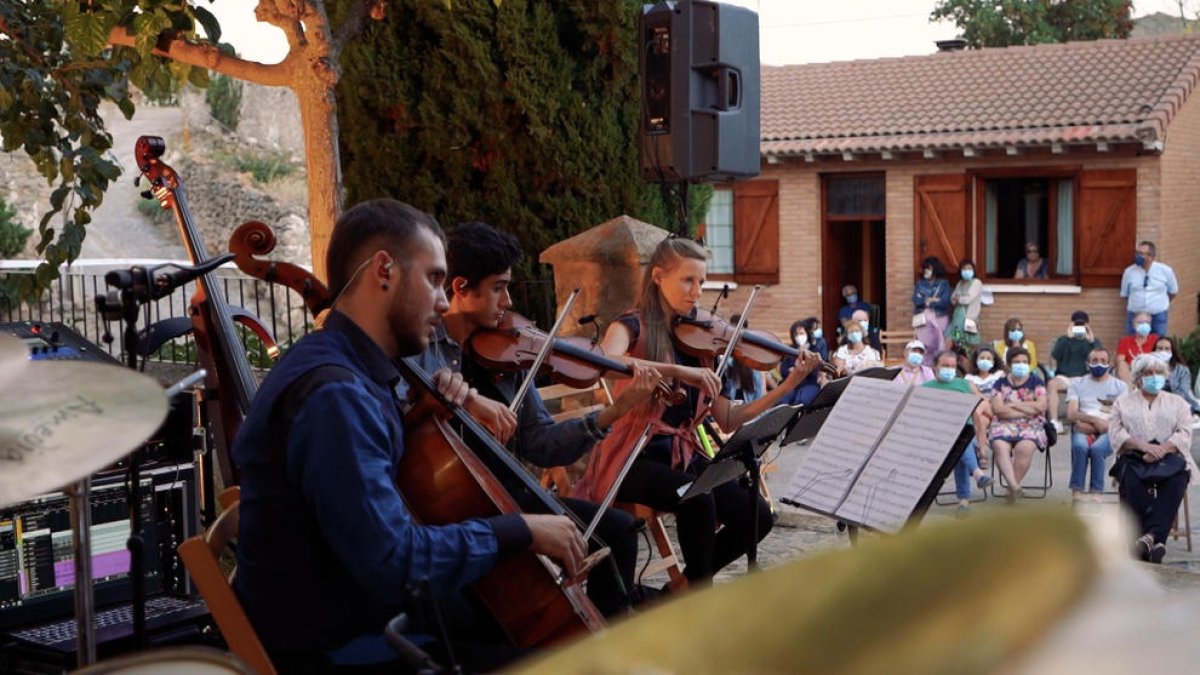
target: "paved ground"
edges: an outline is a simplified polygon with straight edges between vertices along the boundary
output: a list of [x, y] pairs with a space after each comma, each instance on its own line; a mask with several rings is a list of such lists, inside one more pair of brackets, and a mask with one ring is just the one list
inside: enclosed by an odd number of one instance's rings
[[[759, 546], [759, 563], [765, 568], [825, 550], [850, 547], [848, 535], [838, 530], [834, 521], [827, 517], [779, 504], [780, 518], [774, 529]], [[1194, 551], [1188, 551], [1186, 537], [1168, 541], [1166, 557], [1162, 566], [1145, 564], [1146, 569], [1151, 570], [1166, 588], [1200, 588], [1200, 527], [1193, 521]], [[1069, 441], [1064, 433], [1050, 452], [1052, 486], [1044, 499], [1026, 498], [1011, 508], [1005, 504], [1003, 488], [997, 491], [999, 498], [988, 495], [987, 499], [971, 506], [973, 514], [995, 509], [1020, 508], [1027, 504], [1044, 504], [1071, 507], [1071, 493], [1067, 486], [1070, 472]], [[767, 456], [776, 455], [776, 469], [767, 475], [767, 483], [775, 497], [785, 493], [787, 484], [808, 451], [807, 445], [798, 444], [770, 451]], [[956, 518], [956, 504], [952, 495], [944, 499], [949, 505], [934, 505], [927, 514], [925, 522]], [[1044, 475], [1044, 456], [1038, 455], [1026, 479], [1026, 486], [1040, 484]], [[1102, 510], [1117, 508], [1113, 496], [1105, 498], [1105, 504], [1083, 504], [1079, 512], [1086, 517]], [[746, 573], [744, 558], [718, 575], [718, 580], [729, 579]], [[1200, 487], [1190, 487], [1189, 502], [1200, 504]], [[944, 489], [952, 491], [954, 483], [950, 479]], [[1199, 443], [1193, 443], [1193, 454], [1197, 449]], [[980, 491], [976, 489], [976, 499], [981, 498]]]

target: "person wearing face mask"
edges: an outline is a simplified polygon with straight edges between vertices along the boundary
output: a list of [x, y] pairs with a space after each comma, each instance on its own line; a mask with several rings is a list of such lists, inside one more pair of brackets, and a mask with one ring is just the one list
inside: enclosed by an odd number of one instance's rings
[[1104, 478], [1107, 458], [1112, 452], [1109, 435], [1109, 412], [1104, 409], [1129, 390], [1126, 384], [1110, 374], [1110, 356], [1107, 350], [1098, 347], [1091, 350], [1087, 356], [1086, 365], [1089, 375], [1077, 378], [1071, 382], [1068, 394], [1067, 419], [1073, 426], [1071, 437], [1072, 459], [1069, 485], [1075, 501], [1079, 501], [1085, 491], [1085, 479], [1089, 464], [1091, 473], [1087, 488], [1096, 496], [1104, 491]]
[[1136, 356], [1152, 352], [1160, 336], [1152, 331], [1152, 316], [1146, 312], [1139, 312], [1134, 315], [1132, 332], [1128, 335], [1122, 337], [1117, 346], [1117, 375], [1128, 384], [1132, 385], [1132, 376], [1131, 369], [1132, 363]]
[[945, 347], [945, 335], [949, 320], [952, 293], [948, 281], [944, 278], [945, 270], [939, 258], [930, 256], [922, 261], [920, 277], [916, 280], [912, 297], [914, 307], [912, 323], [916, 336], [926, 347], [927, 365], [932, 366], [932, 358]]
[[1045, 430], [1046, 391], [1042, 380], [1033, 374], [1028, 352], [1020, 347], [1011, 347], [1005, 355], [1010, 374], [995, 384], [991, 403], [996, 419], [989, 429], [989, 437], [996, 466], [1009, 484], [1008, 501], [1012, 504], [1020, 495], [1020, 485], [1030, 467], [1035, 450], [1047, 451], [1047, 438]]
[[[822, 374], [819, 368], [814, 368], [810, 374], [781, 402], [788, 405], [809, 405], [820, 391]], [[813, 340], [810, 336], [809, 321], [816, 318], [811, 318], [794, 322], [790, 329], [790, 333], [793, 347], [799, 350], [816, 351]], [[786, 356], [782, 360], [780, 366], [780, 377], [785, 380], [796, 364], [796, 357]], [[826, 355], [828, 351], [826, 346]]]
[[866, 343], [865, 333], [860, 323], [850, 318], [843, 325], [844, 333], [843, 342], [831, 359], [840, 376], [850, 375], [864, 368], [881, 365], [882, 360], [879, 352]]
[[882, 354], [882, 348], [877, 324], [871, 322], [869, 313], [863, 310], [856, 310], [851, 316], [851, 320], [860, 327], [863, 333], [865, 343]]
[[960, 262], [960, 280], [952, 293], [953, 312], [945, 334], [949, 341], [948, 348], [959, 345], [968, 351], [979, 343], [978, 322], [982, 304], [983, 283], [975, 277], [975, 267], [972, 260], [965, 259]]
[[838, 316], [838, 322], [842, 323], [852, 315], [855, 311], [862, 310], [869, 314], [872, 309], [870, 304], [862, 300], [858, 292], [857, 287], [853, 284], [847, 284], [842, 289], [842, 294], [845, 304], [839, 309]]
[[811, 316], [804, 319], [799, 322], [806, 329], [810, 345], [810, 350], [819, 354], [824, 361], [829, 361], [830, 352], [827, 340], [826, 341], [820, 320], [816, 316]]
[[[958, 502], [957, 515], [961, 517], [967, 516], [972, 493], [971, 479], [982, 490], [994, 481], [987, 472], [987, 431], [994, 417], [989, 402], [981, 400], [968, 423], [975, 429], [975, 437], [963, 453], [955, 467], [953, 474]], [[982, 399], [981, 393], [971, 382], [957, 376], [957, 353], [951, 350], [945, 350], [934, 357], [935, 377], [925, 382], [921, 386], [975, 395]]]
[[934, 378], [934, 372], [930, 367], [925, 365], [925, 346], [918, 340], [912, 340], [905, 345], [905, 361], [901, 366], [900, 371], [896, 377], [895, 381], [912, 386], [920, 385]]
[[1095, 338], [1090, 327], [1088, 313], [1079, 310], [1072, 313], [1070, 324], [1064, 336], [1055, 340], [1052, 350], [1048, 372], [1051, 378], [1048, 382], [1048, 415], [1059, 433], [1063, 431], [1058, 415], [1060, 396], [1067, 391], [1074, 379], [1084, 376], [1088, 373], [1088, 359], [1091, 351], [1102, 348], [1101, 340]]
[[1003, 332], [1005, 338], [992, 342], [997, 356], [1004, 363], [1007, 359], [1007, 350], [1011, 347], [1022, 347], [1028, 354], [1031, 365], [1035, 368], [1038, 363], [1036, 345], [1032, 340], [1028, 339], [1023, 329], [1023, 323], [1018, 317], [1012, 317], [1005, 322]]
[[1006, 375], [1002, 361], [998, 359], [995, 351], [992, 347], [984, 345], [977, 349], [970, 363], [969, 373], [964, 377], [975, 386], [985, 396], [990, 396], [994, 384]]
[[1188, 365], [1180, 353], [1174, 338], [1166, 337], [1161, 337], [1156, 341], [1154, 354], [1167, 363], [1170, 369], [1165, 390], [1183, 397], [1188, 403], [1194, 414], [1200, 414], [1200, 403], [1192, 392], [1192, 380], [1190, 370]]
[[1158, 335], [1165, 335], [1168, 329], [1169, 309], [1170, 303], [1179, 292], [1179, 285], [1172, 267], [1156, 261], [1156, 245], [1149, 241], [1140, 241], [1136, 248], [1133, 263], [1124, 270], [1121, 282], [1120, 296], [1127, 299], [1127, 311], [1126, 332], [1131, 333], [1134, 328], [1136, 314], [1143, 311], [1151, 316], [1151, 333]]
[[1134, 554], [1143, 561], [1161, 563], [1165, 553], [1165, 542], [1189, 484], [1200, 484], [1200, 473], [1191, 455], [1192, 427], [1190, 407], [1181, 397], [1163, 391], [1169, 370], [1168, 365], [1154, 355], [1142, 354], [1134, 359], [1131, 370], [1134, 388], [1115, 400], [1109, 425], [1110, 442], [1119, 455], [1110, 473], [1117, 481], [1120, 501], [1138, 518], [1140, 535], [1133, 543]]

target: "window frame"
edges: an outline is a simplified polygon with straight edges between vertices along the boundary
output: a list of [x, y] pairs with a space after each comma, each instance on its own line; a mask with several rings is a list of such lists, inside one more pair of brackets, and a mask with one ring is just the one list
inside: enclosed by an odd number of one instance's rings
[[[733, 246], [733, 273], [709, 273], [706, 278], [713, 282], [731, 282], [741, 284], [755, 284], [778, 285], [781, 281], [781, 264], [782, 224], [780, 220], [779, 200], [782, 192], [782, 181], [776, 177], [758, 177], [742, 181], [717, 183], [713, 184], [714, 190], [729, 190], [733, 195], [732, 208], [733, 213], [731, 230]], [[739, 235], [739, 214], [743, 210], [738, 207], [739, 194], [755, 193], [766, 187], [770, 183], [774, 202], [773, 223], [774, 249], [763, 254], [770, 256], [771, 260], [767, 271], [752, 271], [739, 266], [738, 244], [745, 231]], [[698, 234], [707, 241], [707, 222], [704, 222]], [[745, 194], [747, 197], [760, 195]]]

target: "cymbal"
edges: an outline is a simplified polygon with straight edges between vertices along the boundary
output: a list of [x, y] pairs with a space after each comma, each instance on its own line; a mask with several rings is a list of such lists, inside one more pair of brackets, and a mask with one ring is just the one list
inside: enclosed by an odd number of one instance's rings
[[148, 438], [165, 418], [168, 406], [162, 388], [152, 379], [134, 371], [109, 364], [69, 361], [30, 361], [26, 350], [19, 365], [12, 364], [11, 341], [26, 349], [19, 340], [0, 339], [0, 377], [4, 378], [0, 393], [0, 505], [21, 501], [71, 484], [119, 460]]

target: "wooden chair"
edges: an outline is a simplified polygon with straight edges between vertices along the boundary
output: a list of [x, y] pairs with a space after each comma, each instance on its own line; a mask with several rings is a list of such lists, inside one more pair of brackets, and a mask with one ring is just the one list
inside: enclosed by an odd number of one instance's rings
[[[1172, 527], [1170, 535], [1174, 540], [1178, 540], [1182, 534], [1186, 539], [1186, 547], [1188, 552], [1193, 552], [1192, 535], [1190, 520], [1190, 510], [1188, 496], [1186, 490], [1184, 493], [1180, 511], [1177, 515]], [[1180, 515], [1182, 515], [1183, 521], [1183, 528], [1181, 533], [1179, 525]]]
[[[628, 512], [636, 518], [642, 518], [646, 523], [660, 558], [639, 571], [640, 575], [636, 581], [641, 582], [642, 578], [652, 576], [664, 571], [668, 572], [669, 586], [673, 591], [686, 588], [687, 580], [682, 571], [679, 557], [676, 553], [662, 521], [662, 514], [644, 505], [618, 502], [613, 505]], [[549, 411], [556, 422], [573, 419], [604, 408], [612, 401], [611, 393], [602, 379], [593, 389], [577, 389], [564, 385], [551, 385], [538, 390]], [[569, 495], [574, 482], [567, 467], [553, 467], [542, 470], [540, 481], [543, 487], [554, 490], [561, 495]]]
[[222, 493], [220, 500], [229, 504], [204, 534], [189, 538], [178, 547], [178, 553], [225, 639], [230, 651], [261, 675], [274, 675], [276, 671], [231, 586], [236, 569], [227, 577], [222, 571], [219, 559], [221, 554], [238, 535], [240, 520], [237, 487]]
[[904, 360], [904, 347], [910, 341], [916, 339], [915, 332], [911, 328], [902, 330], [881, 330], [880, 335], [880, 341], [882, 349], [882, 357], [885, 366], [901, 365]]

